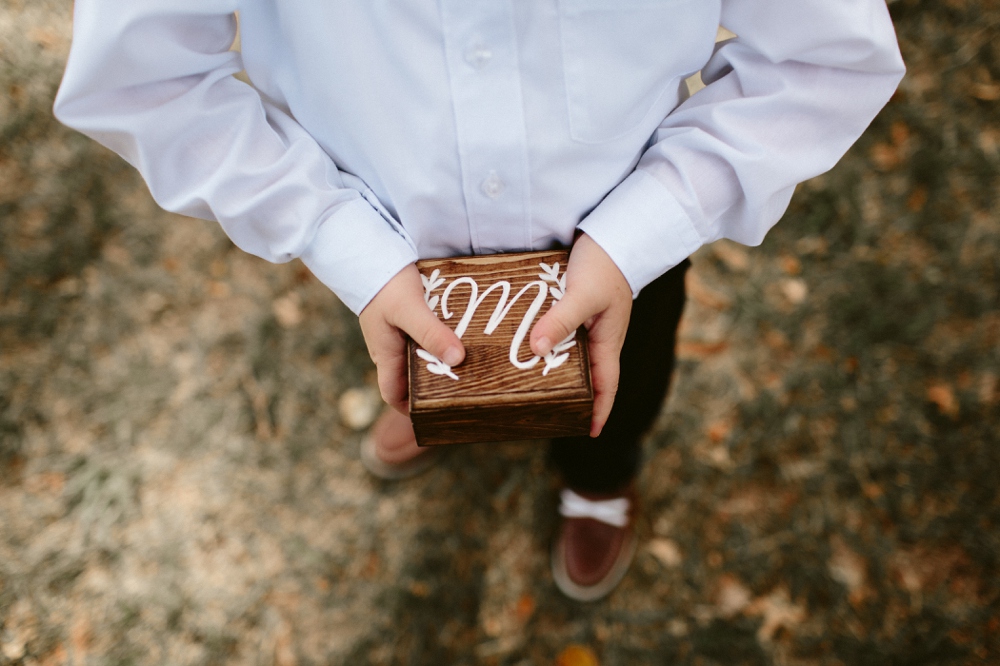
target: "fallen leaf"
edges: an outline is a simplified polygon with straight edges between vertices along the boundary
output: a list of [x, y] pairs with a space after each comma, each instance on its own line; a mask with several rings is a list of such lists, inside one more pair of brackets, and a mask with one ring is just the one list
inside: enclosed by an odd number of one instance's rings
[[1000, 158], [1000, 132], [993, 129], [984, 129], [980, 131], [978, 139], [979, 146], [983, 153], [994, 159]]
[[724, 351], [728, 348], [728, 343], [724, 342], [706, 342], [689, 340], [679, 342], [677, 348], [677, 355], [682, 358], [703, 358], [717, 354]]
[[898, 166], [902, 162], [902, 158], [899, 149], [895, 146], [885, 143], [877, 143], [871, 149], [870, 154], [870, 158], [876, 168], [882, 171], [888, 171], [893, 169]]
[[815, 477], [822, 473], [826, 466], [822, 461], [816, 460], [795, 460], [781, 464], [780, 467], [782, 477], [790, 481], [799, 481]]
[[272, 305], [273, 312], [280, 325], [285, 328], [292, 328], [301, 323], [303, 316], [300, 307], [300, 298], [297, 293], [293, 292], [274, 301]]
[[274, 663], [277, 666], [296, 666], [297, 660], [293, 644], [292, 629], [287, 621], [282, 620], [279, 625], [275, 640]]
[[0, 652], [8, 659], [12, 661], [21, 659], [25, 654], [25, 644], [21, 641], [15, 640], [0, 642]]
[[959, 414], [959, 406], [953, 390], [947, 383], [937, 383], [930, 386], [927, 390], [927, 399], [936, 405], [942, 413], [953, 418]]
[[980, 379], [978, 390], [978, 395], [980, 402], [984, 405], [991, 405], [997, 400], [998, 388], [998, 379], [997, 375], [991, 372], [986, 372]]
[[49, 28], [36, 27], [29, 30], [26, 34], [27, 38], [31, 41], [45, 49], [50, 50], [54, 50], [63, 45], [65, 40], [55, 31]]
[[847, 588], [851, 602], [856, 603], [864, 599], [866, 595], [865, 585], [867, 564], [863, 558], [847, 546], [841, 538], [835, 536], [831, 542], [832, 554], [826, 565], [832, 578]]
[[378, 574], [380, 566], [380, 560], [377, 551], [371, 551], [368, 555], [361, 573], [362, 577], [369, 579], [373, 578]]
[[714, 255], [730, 270], [736, 272], [745, 272], [749, 267], [749, 257], [747, 251], [740, 246], [732, 242], [726, 241], [718, 241], [711, 246]]
[[677, 543], [670, 539], [660, 538], [651, 540], [647, 547], [651, 554], [667, 568], [677, 568], [683, 563], [683, 556]]
[[716, 421], [709, 425], [708, 430], [708, 435], [711, 440], [716, 443], [719, 443], [728, 438], [733, 428], [733, 422], [727, 419], [722, 419]]
[[992, 83], [986, 84], [973, 84], [971, 93], [974, 98], [984, 101], [995, 101], [1000, 100], [1000, 84]]
[[796, 251], [801, 254], [808, 255], [817, 254], [822, 255], [826, 254], [828, 247], [828, 243], [825, 238], [816, 236], [807, 236], [798, 240], [795, 245]]
[[46, 493], [56, 495], [61, 493], [65, 484], [65, 474], [58, 472], [44, 472], [37, 475], [27, 478], [24, 483], [25, 488], [28, 492], [38, 494]]
[[801, 262], [798, 258], [786, 255], [781, 258], [780, 261], [782, 269], [787, 275], [799, 275], [802, 269]]
[[883, 489], [877, 484], [873, 482], [867, 482], [863, 484], [862, 489], [863, 494], [869, 499], [874, 500], [882, 496], [884, 493]]
[[257, 437], [264, 440], [270, 439], [274, 433], [270, 412], [270, 397], [253, 375], [248, 373], [242, 379], [242, 386], [250, 398], [255, 424], [255, 432]]
[[818, 358], [825, 361], [832, 361], [835, 357], [835, 353], [833, 349], [823, 344], [817, 344], [812, 353]]
[[68, 656], [65, 647], [62, 645], [58, 645], [48, 653], [42, 656], [37, 663], [41, 666], [62, 666], [69, 663]]
[[489, 616], [482, 619], [484, 633], [489, 636], [495, 638], [502, 634], [504, 628], [503, 623], [499, 617]]
[[723, 310], [729, 308], [732, 304], [732, 299], [727, 295], [706, 285], [694, 271], [689, 271], [686, 276], [686, 286], [687, 292], [694, 300], [703, 305], [712, 309]]
[[705, 457], [708, 463], [719, 469], [728, 470], [734, 468], [734, 463], [732, 460], [727, 447], [723, 445], [719, 445], [709, 448], [705, 453]]
[[209, 281], [209, 294], [214, 298], [223, 299], [228, 297], [231, 293], [230, 287], [227, 283], [219, 281]]
[[758, 642], [771, 642], [778, 631], [782, 628], [793, 629], [803, 622], [806, 616], [805, 610], [802, 606], [792, 603], [788, 591], [785, 587], [779, 587], [766, 596], [754, 600], [746, 610], [747, 614], [763, 616], [763, 621], [757, 632]]
[[92, 639], [90, 622], [86, 615], [79, 615], [72, 624], [70, 631], [70, 642], [72, 646], [75, 658], [84, 663], [87, 659], [87, 655], [89, 651]]
[[563, 650], [557, 657], [556, 662], [557, 666], [599, 666], [599, 662], [595, 654], [587, 647], [579, 645], [570, 645]]
[[973, 639], [973, 633], [967, 629], [954, 628], [948, 631], [948, 637], [955, 643], [959, 645], [968, 645]]
[[892, 559], [896, 575], [904, 589], [911, 594], [918, 594], [923, 591], [924, 583], [924, 578], [920, 569], [912, 556], [908, 553], [900, 553], [895, 555]]
[[294, 272], [294, 278], [296, 283], [301, 284], [306, 284], [316, 280], [310, 270], [302, 264], [298, 264], [298, 265]]
[[372, 424], [381, 410], [382, 403], [380, 395], [375, 389], [367, 387], [347, 389], [340, 397], [338, 405], [341, 421], [351, 429], [357, 431], [364, 430]]
[[973, 378], [972, 373], [967, 370], [963, 370], [965, 371], [960, 372], [957, 378], [956, 385], [961, 390], [968, 390], [972, 385], [972, 380]]
[[890, 128], [890, 136], [894, 146], [904, 146], [910, 138], [911, 133], [910, 128], [902, 121], [898, 120], [893, 122]]
[[733, 575], [726, 574], [721, 577], [716, 594], [716, 606], [720, 615], [727, 618], [732, 617], [744, 610], [750, 605], [752, 598], [750, 590], [745, 586]]
[[764, 335], [764, 341], [770, 348], [777, 351], [787, 349], [790, 345], [788, 337], [782, 331], [775, 329], [768, 329]]
[[784, 279], [780, 283], [780, 289], [789, 302], [794, 305], [798, 305], [805, 301], [808, 294], [808, 287], [805, 281], [799, 278]]
[[129, 266], [131, 262], [131, 256], [127, 249], [117, 244], [109, 243], [104, 246], [102, 251], [104, 259], [113, 264], [120, 266]]
[[530, 594], [523, 594], [518, 600], [515, 609], [515, 613], [519, 621], [523, 622], [530, 618], [535, 609], [535, 602], [533, 598]]
[[895, 552], [888, 560], [896, 579], [911, 596], [911, 603], [918, 608], [925, 593], [932, 593], [936, 590], [946, 593], [952, 603], [971, 607], [977, 603], [983, 584], [981, 576], [970, 564], [970, 558], [964, 550], [955, 546], [936, 548], [918, 546], [912, 550]]
[[743, 516], [751, 514], [761, 509], [763, 505], [762, 498], [758, 492], [752, 489], [746, 489], [737, 492], [731, 497], [721, 502], [718, 506], [718, 512], [724, 516]]
[[914, 188], [907, 200], [906, 205], [909, 210], [913, 212], [920, 212], [924, 207], [928, 199], [928, 192], [926, 187], [921, 185]]

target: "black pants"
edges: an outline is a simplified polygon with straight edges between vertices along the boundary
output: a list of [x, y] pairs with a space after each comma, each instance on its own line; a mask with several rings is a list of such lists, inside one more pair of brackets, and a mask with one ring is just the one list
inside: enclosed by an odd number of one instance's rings
[[686, 260], [644, 288], [633, 304], [630, 321], [621, 355], [621, 371], [618, 391], [610, 416], [599, 438], [579, 437], [553, 439], [550, 451], [551, 461], [571, 488], [590, 493], [613, 493], [624, 489], [638, 473], [641, 459], [641, 437], [652, 425], [658, 415], [669, 387], [675, 358], [676, 333], [685, 301], [684, 276], [690, 264]]

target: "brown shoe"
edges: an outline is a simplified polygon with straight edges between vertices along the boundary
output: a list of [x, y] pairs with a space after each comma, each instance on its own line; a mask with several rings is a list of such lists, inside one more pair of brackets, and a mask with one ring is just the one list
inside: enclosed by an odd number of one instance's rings
[[551, 564], [555, 584], [566, 596], [578, 601], [595, 601], [609, 594], [623, 578], [633, 558], [636, 548], [636, 538], [633, 524], [634, 494], [631, 490], [622, 495], [598, 495], [587, 493], [577, 493], [567, 488], [562, 491], [560, 510], [563, 519], [553, 546]]
[[[367, 472], [380, 479], [393, 481], [411, 478], [425, 472], [437, 463], [442, 453], [440, 447], [421, 448], [417, 446], [414, 434], [408, 418], [392, 409], [386, 409], [362, 441], [360, 447], [360, 459]], [[383, 453], [389, 454], [389, 460], [383, 459]]]

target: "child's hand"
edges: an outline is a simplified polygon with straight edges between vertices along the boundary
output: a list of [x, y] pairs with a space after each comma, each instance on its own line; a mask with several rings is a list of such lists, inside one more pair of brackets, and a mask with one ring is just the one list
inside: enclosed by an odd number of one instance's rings
[[535, 354], [543, 355], [583, 323], [588, 330], [591, 373], [595, 394], [594, 409], [590, 433], [593, 438], [599, 435], [611, 411], [619, 379], [619, 359], [628, 325], [632, 303], [631, 289], [625, 277], [604, 250], [587, 235], [583, 234], [575, 241], [566, 273], [567, 288], [564, 296], [535, 325], [531, 334], [531, 349]]
[[369, 353], [377, 368], [380, 392], [385, 402], [402, 413], [408, 413], [408, 397], [406, 343], [405, 335], [409, 335], [418, 345], [451, 366], [459, 365], [465, 358], [464, 346], [454, 332], [434, 315], [424, 302], [424, 291], [417, 268], [411, 264], [402, 270], [387, 283], [361, 313], [359, 319]]

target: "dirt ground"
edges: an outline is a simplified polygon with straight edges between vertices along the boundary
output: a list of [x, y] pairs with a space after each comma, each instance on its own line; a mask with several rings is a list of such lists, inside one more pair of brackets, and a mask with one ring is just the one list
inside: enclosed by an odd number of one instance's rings
[[552, 584], [547, 561], [556, 486], [538, 441], [458, 447], [428, 475], [395, 485], [371, 480], [357, 461], [360, 432], [346, 425], [352, 400], [372, 394], [374, 377], [355, 318], [298, 263], [275, 266], [238, 252], [215, 225], [159, 212], [136, 175], [115, 156], [54, 122], [49, 111], [69, 47], [71, 3], [66, 0], [0, 0], [0, 665], [358, 664], [671, 664], [922, 665], [1000, 663], [1000, 386], [1000, 123], [1000, 4], [995, 0], [900, 0], [891, 5], [909, 71], [893, 101], [835, 171], [801, 186], [787, 215], [759, 249], [720, 243], [695, 255], [673, 394], [647, 441], [640, 551], [623, 585], [606, 601], [584, 606], [564, 599]]

